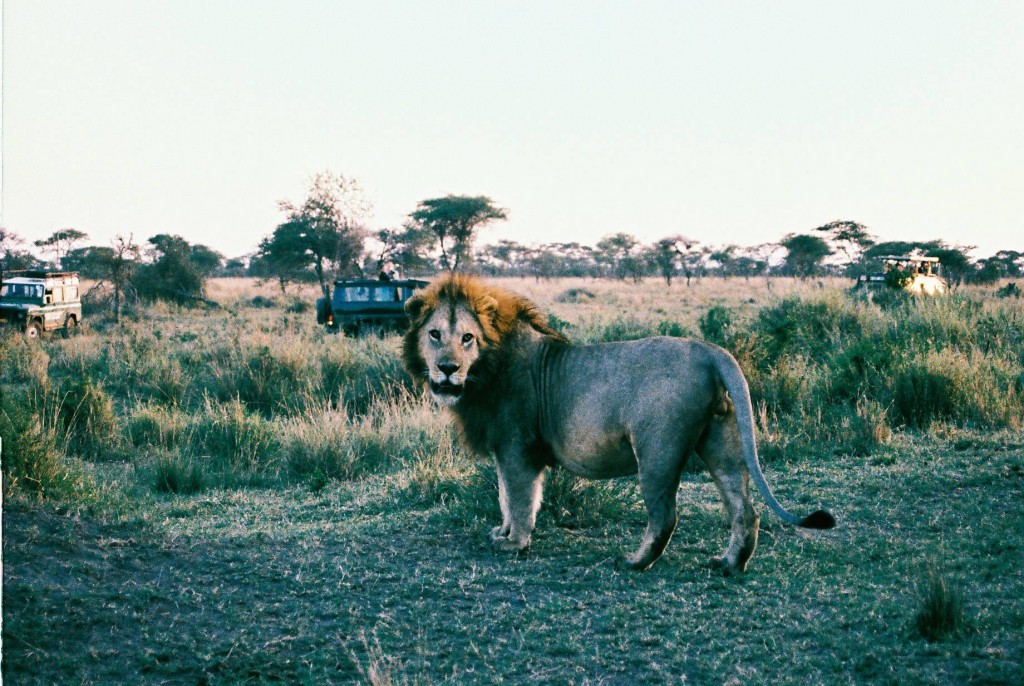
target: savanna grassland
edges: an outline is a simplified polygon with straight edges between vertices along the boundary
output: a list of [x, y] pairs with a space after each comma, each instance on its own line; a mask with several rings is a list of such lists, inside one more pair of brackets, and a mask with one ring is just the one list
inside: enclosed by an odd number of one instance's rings
[[777, 498], [797, 513], [828, 506], [840, 522], [833, 531], [811, 532], [784, 526], [762, 506], [761, 544], [744, 576], [725, 578], [706, 564], [725, 547], [729, 529], [716, 491], [696, 463], [682, 478], [679, 528], [665, 556], [647, 573], [620, 571], [612, 561], [637, 545], [646, 520], [633, 479], [581, 483], [556, 470], [549, 477], [537, 530], [529, 553], [513, 557], [490, 550], [485, 533], [500, 519], [493, 469], [464, 453], [443, 414], [420, 397], [400, 368], [398, 336], [353, 338], [325, 333], [314, 324], [313, 290], [285, 294], [247, 280], [215, 280], [209, 293], [220, 309], [155, 305], [135, 310], [120, 326], [96, 312], [80, 335], [31, 343], [9, 332], [0, 339], [0, 435], [3, 439], [3, 679], [8, 684], [451, 683], [695, 684], [1024, 683], [1024, 300], [999, 297], [996, 290], [964, 289], [942, 300], [914, 300], [892, 292], [871, 302], [846, 292], [848, 283], [706, 279], [690, 285], [572, 280], [506, 282], [550, 311], [550, 323], [581, 343], [655, 335], [697, 336], [727, 347], [744, 366], [755, 399], [762, 461]]

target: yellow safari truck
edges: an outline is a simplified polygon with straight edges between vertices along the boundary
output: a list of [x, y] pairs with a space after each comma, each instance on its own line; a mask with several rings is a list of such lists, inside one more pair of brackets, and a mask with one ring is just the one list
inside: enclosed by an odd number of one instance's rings
[[895, 288], [900, 288], [915, 294], [936, 296], [945, 294], [947, 290], [947, 283], [940, 275], [939, 257], [911, 256], [883, 256], [879, 258], [884, 266], [884, 272], [880, 273], [860, 275], [855, 288], [878, 288], [887, 286]]
[[44, 331], [62, 330], [66, 336], [75, 331], [82, 318], [82, 310], [79, 288], [79, 276], [76, 272], [19, 271], [3, 273], [0, 277], [0, 323], [17, 327], [23, 331], [28, 338], [35, 339], [40, 337]]

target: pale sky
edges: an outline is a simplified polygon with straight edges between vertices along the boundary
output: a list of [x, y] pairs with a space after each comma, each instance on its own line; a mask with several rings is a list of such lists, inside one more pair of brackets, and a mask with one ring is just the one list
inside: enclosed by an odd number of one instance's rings
[[976, 257], [1024, 246], [1024, 1], [705, 2], [291, 1], [166, 0], [3, 0], [3, 225], [32, 241], [69, 226], [90, 233], [92, 244], [105, 245], [115, 234], [175, 233], [232, 257], [249, 252], [283, 220], [277, 200], [301, 200], [309, 177], [325, 168], [358, 179], [375, 207], [370, 228], [397, 227], [420, 200], [451, 194], [486, 195], [508, 210], [510, 219], [483, 231], [481, 243], [507, 238], [528, 244], [555, 241], [593, 242], [620, 230], [649, 241], [680, 233], [710, 245], [763, 243], [841, 218], [862, 222], [883, 239], [930, 240], [978, 246]]

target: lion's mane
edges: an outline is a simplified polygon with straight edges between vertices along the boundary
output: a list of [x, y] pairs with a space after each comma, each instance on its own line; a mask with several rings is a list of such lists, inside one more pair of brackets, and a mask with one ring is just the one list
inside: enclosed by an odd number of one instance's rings
[[403, 342], [403, 359], [405, 367], [413, 378], [425, 384], [427, 365], [420, 349], [420, 331], [431, 313], [445, 304], [457, 305], [461, 303], [477, 318], [482, 331], [481, 354], [471, 368], [465, 391], [465, 398], [456, 411], [463, 438], [472, 449], [485, 453], [493, 449], [495, 441], [500, 440], [504, 432], [500, 426], [495, 426], [495, 406], [512, 398], [526, 398], [535, 391], [509, 375], [508, 353], [525, 330], [532, 330], [554, 342], [568, 344], [567, 338], [551, 327], [541, 309], [529, 299], [471, 276], [454, 273], [434, 282], [406, 304], [411, 323]]

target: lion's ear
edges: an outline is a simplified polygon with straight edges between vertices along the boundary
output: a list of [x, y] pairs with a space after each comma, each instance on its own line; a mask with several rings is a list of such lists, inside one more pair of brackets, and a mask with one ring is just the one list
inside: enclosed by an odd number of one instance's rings
[[414, 295], [406, 301], [404, 307], [406, 312], [411, 321], [417, 319], [422, 311], [425, 304], [425, 299], [418, 295]]
[[477, 311], [481, 314], [491, 315], [498, 309], [499, 303], [495, 298], [489, 295], [483, 295], [477, 300], [476, 305]]

